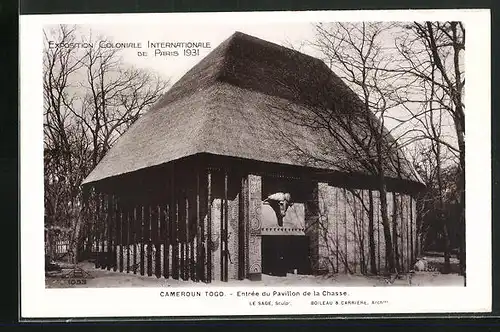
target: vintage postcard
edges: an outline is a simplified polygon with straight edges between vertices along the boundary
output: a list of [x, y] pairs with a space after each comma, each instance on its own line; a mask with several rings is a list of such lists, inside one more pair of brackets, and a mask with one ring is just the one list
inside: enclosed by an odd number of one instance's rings
[[326, 314], [331, 315], [489, 312], [491, 308], [490, 78], [490, 15], [484, 10], [383, 11], [77, 15], [24, 16], [20, 18], [21, 68], [21, 314], [22, 318], [109, 317], [149, 316], [154, 317]]

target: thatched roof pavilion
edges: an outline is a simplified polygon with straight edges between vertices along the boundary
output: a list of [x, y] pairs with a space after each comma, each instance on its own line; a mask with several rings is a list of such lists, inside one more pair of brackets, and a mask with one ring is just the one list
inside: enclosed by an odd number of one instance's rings
[[[270, 117], [277, 118], [270, 108], [287, 111], [292, 105], [298, 109], [310, 107], [307, 103], [317, 97], [325, 98], [323, 91], [333, 94], [332, 99], [357, 98], [349, 88], [320, 60], [293, 50], [242, 33], [236, 32], [215, 49], [182, 77], [153, 108], [138, 120], [117, 142], [85, 180], [85, 184], [159, 165], [192, 155], [203, 153], [235, 157], [274, 163], [340, 170], [334, 161], [326, 165], [313, 165], [302, 158], [294, 158], [288, 146], [277, 141], [275, 126], [280, 127], [280, 131], [292, 134], [297, 145], [302, 145], [314, 155], [323, 153], [318, 148], [325, 139], [324, 134], [283, 118], [281, 123], [268, 121]], [[401, 177], [406, 180], [419, 182], [407, 165], [401, 172]], [[341, 151], [331, 158], [353, 160], [353, 156], [341, 156], [349, 151]]]
[[[253, 236], [260, 236], [260, 229], [252, 231], [251, 219], [261, 220], [260, 210], [251, 211], [253, 202], [259, 206], [265, 191], [266, 182], [261, 182], [261, 176], [267, 176], [330, 183], [340, 188], [346, 187], [373, 190], [377, 179], [363, 165], [358, 153], [340, 146], [326, 131], [307, 123], [311, 110], [338, 108], [338, 117], [351, 119], [369, 118], [363, 115], [362, 103], [353, 91], [320, 60], [282, 46], [241, 33], [236, 32], [216, 48], [183, 76], [154, 107], [137, 120], [120, 138], [83, 182], [84, 188], [93, 187], [121, 202], [124, 210], [136, 215], [136, 206], [158, 206], [158, 218], [165, 224], [174, 218], [175, 230], [169, 225], [167, 233], [180, 231], [178, 210], [185, 209], [186, 226], [182, 229], [185, 240], [157, 237], [162, 253], [162, 269], [169, 265], [162, 250], [173, 245], [171, 241], [193, 241], [191, 250], [187, 244], [186, 255], [190, 252], [199, 272], [198, 278], [212, 280], [205, 272], [214, 270], [204, 237], [212, 238], [210, 224], [220, 228], [220, 253], [233, 251], [234, 275], [241, 278], [260, 271], [260, 260], [249, 258]], [[394, 149], [389, 149], [384, 159], [389, 191], [411, 193], [419, 190], [422, 185], [401, 153]], [[227, 280], [228, 269], [227, 256], [220, 254], [221, 278]], [[228, 231], [234, 233], [234, 243], [223, 238]], [[394, 142], [388, 134], [383, 140], [386, 147]], [[306, 205], [305, 218], [315, 213]], [[184, 207], [179, 208], [178, 199], [182, 196]], [[121, 238], [115, 244], [132, 243]], [[370, 121], [377, 124], [377, 119], [370, 114]], [[164, 211], [159, 208], [166, 204], [170, 207]], [[164, 227], [159, 225], [155, 230], [159, 232]], [[228, 210], [236, 216], [228, 217]]]

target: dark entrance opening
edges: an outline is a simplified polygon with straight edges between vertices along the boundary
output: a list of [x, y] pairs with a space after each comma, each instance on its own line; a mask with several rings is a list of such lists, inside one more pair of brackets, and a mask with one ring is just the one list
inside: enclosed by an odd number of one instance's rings
[[308, 274], [309, 272], [308, 247], [308, 237], [303, 235], [262, 235], [262, 273], [275, 276], [286, 276], [287, 273], [293, 273], [296, 269], [298, 274]]

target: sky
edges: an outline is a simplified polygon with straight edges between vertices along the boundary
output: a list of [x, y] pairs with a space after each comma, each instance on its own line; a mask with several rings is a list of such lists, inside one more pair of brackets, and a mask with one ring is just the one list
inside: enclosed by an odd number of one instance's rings
[[[242, 32], [272, 42], [294, 48], [312, 56], [321, 57], [319, 51], [305, 44], [305, 41], [314, 41], [316, 35], [313, 22], [250, 23], [205, 23], [187, 22], [183, 24], [166, 22], [161, 24], [140, 25], [106, 24], [79, 25], [79, 30], [86, 36], [91, 30], [93, 39], [111, 41], [115, 43], [141, 43], [143, 48], [140, 50], [148, 52], [148, 56], [138, 56], [138, 50], [133, 48], [123, 49], [120, 53], [124, 62], [137, 67], [150, 70], [168, 80], [173, 84], [210, 52], [236, 31]], [[152, 42], [197, 42], [210, 43], [210, 48], [200, 48], [198, 56], [185, 56], [181, 54], [175, 57], [171, 56], [154, 56], [154, 48], [146, 49], [147, 41]], [[392, 127], [397, 124], [389, 119], [385, 126]]]
[[[161, 25], [140, 25], [140, 27], [133, 25], [102, 25], [80, 26], [83, 32], [91, 29], [96, 35], [101, 35], [114, 42], [141, 42], [144, 48], [148, 41], [155, 42], [199, 42], [210, 43], [211, 48], [200, 48], [200, 56], [186, 56], [180, 55], [176, 57], [168, 56], [154, 56], [154, 49], [143, 49], [148, 52], [148, 57], [138, 56], [136, 49], [126, 49], [122, 51], [123, 60], [130, 64], [141, 68], [150, 69], [175, 83], [178, 79], [212, 50], [236, 31], [248, 34], [279, 44], [291, 44], [295, 48], [299, 48], [302, 41], [314, 39], [314, 31], [311, 23], [256, 24], [249, 23], [235, 24], [228, 23], [216, 25], [190, 22], [184, 25], [166, 23]], [[316, 54], [311, 48], [303, 47], [302, 51], [311, 55]]]
[[[271, 23], [261, 22], [224, 22], [216, 23], [196, 22], [188, 21], [184, 23], [170, 22], [143, 24], [105, 23], [93, 24], [78, 24], [78, 30], [85, 39], [91, 31], [92, 39], [98, 43], [102, 41], [117, 43], [141, 43], [142, 48], [125, 48], [120, 51], [123, 60], [126, 64], [151, 71], [169, 80], [172, 85], [203, 58], [236, 31], [242, 32], [275, 43], [288, 46], [315, 57], [321, 57], [320, 52], [312, 47], [307, 45], [305, 41], [313, 42], [316, 34], [313, 22], [275, 22]], [[198, 49], [200, 53], [193, 56], [187, 56], [181, 51], [178, 56], [155, 55], [155, 48], [148, 48], [148, 42], [180, 42], [209, 43], [210, 47]], [[407, 126], [397, 127], [399, 123], [387, 117], [384, 125], [390, 130], [396, 127], [394, 136], [398, 137], [401, 132], [406, 132]], [[409, 115], [406, 111], [395, 110], [392, 115], [401, 119]], [[393, 44], [393, 39], [390, 35], [384, 38], [387, 47]], [[445, 131], [453, 134], [453, 128], [447, 127]], [[137, 52], [147, 52], [146, 56], [139, 56]], [[174, 50], [165, 48], [161, 51], [169, 51]], [[452, 136], [451, 141], [455, 141]]]

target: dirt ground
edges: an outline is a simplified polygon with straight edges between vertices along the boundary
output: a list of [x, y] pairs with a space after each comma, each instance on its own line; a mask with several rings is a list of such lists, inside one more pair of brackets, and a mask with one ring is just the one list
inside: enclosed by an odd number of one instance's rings
[[[439, 272], [416, 272], [396, 278], [387, 278], [380, 276], [369, 276], [340, 274], [323, 276], [301, 275], [289, 274], [285, 277], [263, 275], [261, 281], [237, 280], [226, 283], [218, 281], [209, 284], [215, 286], [244, 286], [248, 285], [257, 286], [310, 286], [317, 285], [326, 286], [381, 287], [390, 286], [464, 286], [464, 278], [457, 273], [443, 274]], [[138, 274], [111, 271], [96, 269], [93, 263], [83, 262], [77, 265], [89, 274], [85, 279], [85, 284], [77, 284], [69, 285], [71, 281], [67, 278], [61, 278], [61, 272], [46, 277], [46, 288], [83, 287], [102, 288], [115, 287], [208, 287], [206, 283], [161, 278], [145, 276]], [[69, 272], [69, 265], [63, 266], [62, 274]]]

